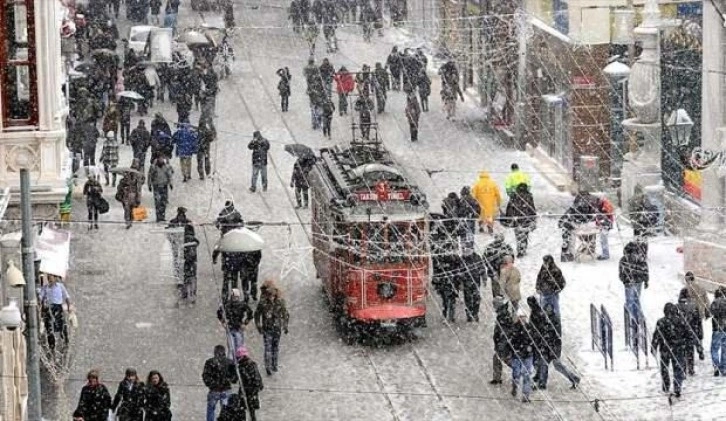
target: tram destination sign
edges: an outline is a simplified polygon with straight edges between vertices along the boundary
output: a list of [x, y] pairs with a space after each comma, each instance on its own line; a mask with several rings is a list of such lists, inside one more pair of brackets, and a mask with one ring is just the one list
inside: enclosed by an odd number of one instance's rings
[[382, 190], [366, 192], [357, 193], [356, 196], [359, 201], [393, 201], [408, 200], [410, 197], [410, 190], [392, 191], [386, 190], [384, 191]]

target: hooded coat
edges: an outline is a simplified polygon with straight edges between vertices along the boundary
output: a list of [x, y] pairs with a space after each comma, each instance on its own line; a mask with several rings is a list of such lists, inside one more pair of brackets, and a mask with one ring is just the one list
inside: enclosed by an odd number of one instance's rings
[[536, 285], [536, 290], [545, 295], [562, 292], [566, 284], [564, 277], [561, 270], [556, 264], [553, 257], [550, 255], [546, 255], [543, 259], [544, 261], [537, 276]]
[[661, 354], [669, 354], [674, 358], [682, 354], [689, 342], [688, 328], [676, 305], [672, 303], [666, 303], [664, 309], [664, 317], [658, 320], [653, 335], [651, 344], [653, 350], [660, 351]]
[[93, 421], [106, 421], [112, 402], [110, 394], [105, 386], [99, 383], [98, 385], [93, 386], [89, 384], [84, 385], [82, 389], [78, 404], [78, 409], [80, 409], [84, 415], [84, 420]]
[[480, 206], [480, 218], [484, 221], [492, 221], [498, 210], [502, 202], [499, 188], [496, 183], [492, 180], [487, 172], [480, 172], [478, 181], [473, 186], [471, 192], [472, 196], [477, 200]]
[[548, 317], [544, 309], [540, 306], [535, 297], [531, 296], [527, 298], [527, 303], [531, 310], [530, 321], [533, 342], [536, 355], [548, 362], [559, 358], [561, 354], [562, 343], [560, 333], [561, 330], [559, 317]]
[[622, 283], [627, 286], [633, 284], [644, 283], [647, 289], [649, 278], [649, 272], [647, 260], [643, 258], [642, 253], [639, 252], [638, 247], [634, 242], [629, 242], [624, 249], [624, 256], [620, 259], [619, 266], [619, 277]]

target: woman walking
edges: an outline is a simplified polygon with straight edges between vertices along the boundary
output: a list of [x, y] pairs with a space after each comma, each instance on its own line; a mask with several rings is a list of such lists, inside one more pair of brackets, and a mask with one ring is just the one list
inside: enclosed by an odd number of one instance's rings
[[96, 174], [90, 174], [88, 179], [83, 188], [83, 195], [86, 196], [86, 205], [88, 210], [89, 230], [95, 229], [99, 229], [98, 225], [99, 213], [99, 204], [102, 198], [103, 189], [100, 183], [98, 182]]
[[137, 371], [133, 368], [127, 368], [124, 379], [120, 382], [110, 410], [115, 411], [118, 421], [142, 421], [145, 398], [145, 390], [144, 383], [139, 381]]
[[87, 379], [87, 384], [83, 386], [77, 408], [83, 415], [83, 421], [107, 421], [111, 404], [111, 396], [107, 389], [100, 381], [99, 372], [95, 369], [88, 372]]
[[[115, 133], [111, 131], [106, 133], [106, 138], [103, 145], [101, 155], [101, 162], [104, 168], [105, 183], [108, 187], [110, 176], [110, 171], [118, 166], [119, 156], [119, 147], [116, 138]], [[116, 186], [117, 173], [116, 175], [115, 171], [112, 175], [112, 187]]]
[[264, 341], [264, 357], [267, 376], [272, 375], [272, 372], [277, 372], [278, 368], [279, 344], [282, 333], [288, 334], [288, 327], [289, 315], [287, 310], [285, 301], [281, 295], [281, 291], [278, 289], [273, 280], [267, 279], [261, 287], [261, 298], [254, 315], [255, 324], [259, 333], [263, 335]]
[[173, 418], [170, 409], [171, 402], [170, 397], [170, 391], [168, 386], [159, 372], [155, 370], [151, 370], [148, 375], [145, 391], [145, 402], [144, 407], [146, 414], [145, 421], [169, 421]]

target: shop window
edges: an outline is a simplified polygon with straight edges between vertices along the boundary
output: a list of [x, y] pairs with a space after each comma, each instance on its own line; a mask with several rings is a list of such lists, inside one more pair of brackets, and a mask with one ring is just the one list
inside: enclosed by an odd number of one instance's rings
[[37, 90], [34, 17], [33, 0], [0, 0], [1, 7], [0, 12], [0, 89], [2, 97], [2, 109], [3, 127], [22, 126], [32, 126], [37, 124], [38, 118]]

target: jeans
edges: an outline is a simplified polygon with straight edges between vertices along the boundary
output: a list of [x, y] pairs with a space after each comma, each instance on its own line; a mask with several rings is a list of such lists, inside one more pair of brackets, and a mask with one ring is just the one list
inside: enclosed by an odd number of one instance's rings
[[277, 371], [278, 366], [279, 346], [281, 336], [281, 332], [263, 332], [264, 346], [264, 359], [266, 370]]
[[640, 301], [640, 297], [642, 289], [642, 283], [637, 283], [633, 284], [625, 285], [625, 305], [630, 313], [631, 317], [635, 318], [639, 321], [642, 317], [642, 314]]
[[168, 203], [168, 192], [169, 194], [168, 184], [163, 186], [154, 186], [153, 189], [156, 217], [156, 221], [164, 221], [165, 217], [166, 207]]
[[540, 306], [544, 309], [547, 304], [549, 304], [553, 307], [555, 316], [560, 317], [559, 293], [553, 293], [549, 294], [540, 294]]
[[[548, 373], [549, 363], [543, 358], [538, 358], [537, 361], [536, 373], [537, 383], [540, 388], [546, 387], [548, 379]], [[574, 384], [579, 383], [580, 379], [576, 374], [571, 371], [563, 364], [559, 358], [552, 361], [552, 363], [556, 371], [563, 375], [568, 381]]]
[[252, 174], [251, 183], [251, 189], [254, 190], [256, 189], [257, 180], [258, 176], [261, 176], [262, 188], [266, 191], [268, 183], [267, 174], [267, 165], [254, 165]]
[[601, 229], [599, 234], [602, 253], [601, 255], [603, 259], [608, 259], [610, 255], [609, 250], [609, 243], [608, 238], [609, 230], [607, 229]]
[[230, 358], [236, 361], [235, 351], [240, 347], [244, 345], [244, 331], [239, 329], [232, 329], [230, 328], [228, 332], [228, 353], [230, 354]]
[[528, 398], [531, 392], [531, 376], [533, 372], [533, 358], [529, 357], [522, 359], [515, 357], [512, 360], [512, 377], [513, 385], [518, 385], [520, 376], [523, 382], [522, 391], [524, 397]]
[[718, 369], [722, 374], [726, 374], [726, 332], [714, 331], [712, 333], [711, 352], [711, 356], [714, 367]]
[[221, 402], [222, 406], [226, 405], [229, 397], [229, 391], [213, 391], [209, 390], [207, 397], [207, 402], [206, 421], [215, 421], [215, 410], [218, 402]]
[[664, 390], [670, 390], [670, 385], [669, 366], [672, 366], [674, 379], [673, 386], [674, 392], [680, 392], [682, 383], [685, 378], [685, 360], [684, 356], [681, 352], [676, 351], [674, 356], [670, 351], [663, 350], [666, 352], [661, 352], [660, 357], [660, 373]]

